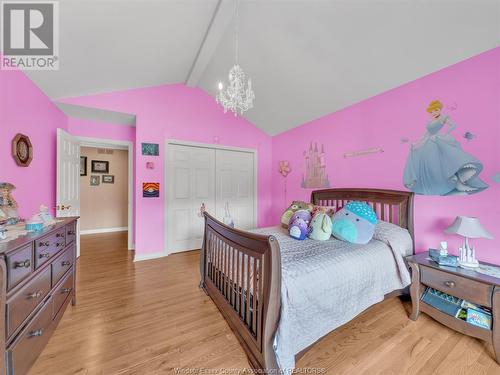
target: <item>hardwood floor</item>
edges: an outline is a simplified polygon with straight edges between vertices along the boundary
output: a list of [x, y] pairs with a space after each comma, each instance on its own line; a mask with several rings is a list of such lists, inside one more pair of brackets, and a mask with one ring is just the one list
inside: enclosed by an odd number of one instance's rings
[[[199, 288], [198, 251], [182, 253], [160, 259], [132, 263], [132, 252], [126, 251], [126, 233], [110, 233], [82, 237], [77, 279], [78, 303], [75, 307], [69, 306], [59, 326], [29, 375], [100, 374], [176, 374], [176, 368], [188, 370], [178, 374], [196, 374], [191, 369], [240, 369], [249, 367], [245, 355], [238, 342], [212, 302]], [[349, 323], [325, 337], [299, 360], [297, 367], [324, 368], [328, 374], [368, 375], [437, 374], [500, 374], [500, 367], [493, 360], [491, 347], [483, 342], [459, 334], [422, 315], [416, 323], [407, 318], [410, 304], [394, 298], [373, 307]], [[224, 373], [216, 370], [211, 375]]]

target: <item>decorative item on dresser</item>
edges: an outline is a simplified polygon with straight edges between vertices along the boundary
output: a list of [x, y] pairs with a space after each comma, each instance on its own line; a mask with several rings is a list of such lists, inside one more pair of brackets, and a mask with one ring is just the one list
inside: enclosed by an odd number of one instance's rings
[[6, 355], [0, 357], [0, 375], [7, 374], [21, 375], [27, 373], [46, 344], [61, 318], [69, 302], [76, 303], [75, 284], [76, 256], [76, 233], [77, 217], [62, 219], [40, 231], [31, 233], [8, 242], [0, 243], [0, 303], [3, 310], [0, 314], [0, 337], [0, 344]]
[[[496, 360], [500, 365], [500, 279], [471, 270], [458, 267], [440, 267], [435, 261], [428, 259], [428, 253], [426, 252], [405, 258], [412, 269], [411, 297], [412, 301], [412, 313], [409, 319], [416, 320], [422, 311], [444, 325], [461, 333], [478, 338], [492, 344]], [[435, 295], [443, 296], [443, 301], [434, 302], [437, 298], [427, 299], [425, 295], [429, 290]], [[487, 325], [477, 319], [478, 314], [488, 319], [491, 325]], [[481, 268], [493, 266], [486, 263], [480, 263]]]

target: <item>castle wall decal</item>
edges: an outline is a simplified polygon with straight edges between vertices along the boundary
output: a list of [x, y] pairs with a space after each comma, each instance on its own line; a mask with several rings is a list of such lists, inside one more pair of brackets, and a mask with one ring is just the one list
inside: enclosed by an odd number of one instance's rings
[[308, 150], [303, 152], [306, 169], [305, 174], [302, 175], [301, 188], [330, 188], [330, 182], [326, 170], [326, 166], [324, 146], [325, 145], [321, 144], [321, 150], [318, 149], [318, 144], [311, 142]]

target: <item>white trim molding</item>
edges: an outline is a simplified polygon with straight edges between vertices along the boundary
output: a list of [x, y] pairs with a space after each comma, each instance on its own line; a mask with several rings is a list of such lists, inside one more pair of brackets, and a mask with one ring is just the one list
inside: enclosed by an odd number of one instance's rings
[[95, 229], [81, 230], [80, 233], [82, 235], [95, 234], [106, 233], [117, 232], [128, 231], [128, 227], [114, 227], [112, 228], [101, 228]]
[[144, 254], [134, 254], [134, 262], [136, 262], [161, 258], [166, 256], [163, 251], [161, 252], [150, 253]]

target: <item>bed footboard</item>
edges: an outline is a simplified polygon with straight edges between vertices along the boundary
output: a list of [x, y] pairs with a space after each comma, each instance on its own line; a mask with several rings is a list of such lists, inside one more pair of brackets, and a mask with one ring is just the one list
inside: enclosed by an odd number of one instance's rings
[[253, 369], [277, 370], [278, 367], [272, 344], [278, 324], [281, 304], [280, 300], [281, 282], [281, 262], [279, 244], [273, 236], [267, 236], [250, 233], [231, 228], [218, 221], [205, 212], [205, 227], [203, 244], [200, 257], [201, 286], [212, 299], [236, 335], [247, 355]]

